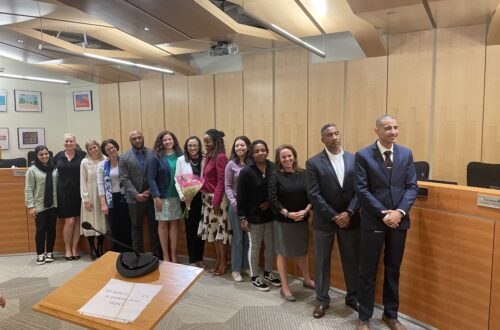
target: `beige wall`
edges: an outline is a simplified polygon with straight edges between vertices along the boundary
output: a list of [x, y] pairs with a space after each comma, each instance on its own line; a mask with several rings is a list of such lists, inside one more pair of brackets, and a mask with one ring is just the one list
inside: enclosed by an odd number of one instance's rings
[[152, 138], [163, 128], [174, 131], [182, 143], [189, 133], [201, 136], [205, 130], [214, 126], [226, 132], [226, 148], [230, 147], [234, 137], [240, 134], [248, 135], [252, 139], [260, 138], [266, 140], [272, 149], [283, 142], [296, 145], [301, 163], [321, 150], [319, 129], [324, 123], [333, 122], [342, 130], [344, 149], [353, 152], [373, 142], [376, 137], [373, 131], [376, 116], [387, 113], [393, 115], [398, 119], [400, 127], [400, 143], [413, 149], [415, 160], [425, 160], [431, 162], [431, 178], [466, 183], [466, 164], [471, 161], [500, 162], [499, 146], [500, 142], [499, 124], [500, 88], [498, 74], [500, 66], [500, 46], [485, 46], [485, 25], [477, 25], [392, 35], [388, 37], [389, 55], [384, 57], [311, 64], [307, 52], [299, 48], [243, 55], [243, 71], [191, 77], [168, 77], [152, 76], [142, 82], [105, 85], [100, 88], [102, 137], [116, 137], [126, 144], [122, 149], [128, 149], [127, 134], [132, 127], [141, 127], [147, 137], [147, 144], [152, 146]]

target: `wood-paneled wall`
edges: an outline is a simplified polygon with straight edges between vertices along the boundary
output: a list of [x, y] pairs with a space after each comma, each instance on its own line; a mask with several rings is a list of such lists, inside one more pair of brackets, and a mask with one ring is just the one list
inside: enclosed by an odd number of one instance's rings
[[397, 117], [400, 128], [399, 142], [413, 149], [415, 160], [425, 160], [431, 163], [431, 178], [466, 183], [466, 164], [471, 161], [500, 162], [499, 146], [500, 100], [500, 46], [485, 46], [485, 25], [475, 25], [392, 35], [388, 36], [389, 55], [384, 57], [316, 64], [309, 64], [309, 54], [300, 48], [243, 55], [243, 72], [237, 72], [187, 77], [181, 76], [164, 76], [163, 81], [155, 74], [142, 81], [102, 86], [100, 90], [102, 138], [121, 136], [121, 141], [128, 144], [128, 132], [137, 126], [145, 132], [147, 146], [153, 144], [152, 138], [164, 128], [174, 131], [182, 143], [189, 134], [201, 136], [207, 128], [216, 127], [226, 132], [226, 146], [228, 150], [235, 136], [242, 134], [267, 141], [271, 149], [282, 143], [291, 143], [298, 149], [300, 164], [322, 149], [319, 131], [323, 124], [333, 122], [341, 129], [345, 149], [353, 152], [375, 141], [374, 123], [377, 116], [387, 113]]

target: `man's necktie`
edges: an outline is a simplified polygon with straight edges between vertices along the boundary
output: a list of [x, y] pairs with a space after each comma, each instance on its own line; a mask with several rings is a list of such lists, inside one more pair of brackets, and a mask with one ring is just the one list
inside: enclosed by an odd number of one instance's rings
[[389, 173], [390, 174], [392, 170], [393, 163], [390, 156], [391, 156], [392, 152], [389, 150], [388, 150], [384, 152], [385, 160], [385, 164]]

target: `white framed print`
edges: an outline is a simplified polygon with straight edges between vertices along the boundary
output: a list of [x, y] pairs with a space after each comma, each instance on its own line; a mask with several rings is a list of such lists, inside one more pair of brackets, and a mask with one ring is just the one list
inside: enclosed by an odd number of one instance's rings
[[91, 111], [93, 110], [92, 99], [92, 92], [90, 91], [78, 91], [73, 93], [74, 112], [75, 111]]
[[42, 105], [41, 92], [33, 91], [18, 90], [14, 90], [15, 98], [15, 112], [42, 112]]
[[0, 89], [0, 112], [6, 112], [7, 110], [7, 91], [3, 89]]
[[45, 128], [17, 128], [18, 134], [18, 145], [19, 149], [33, 149], [39, 145], [45, 145]]
[[6, 150], [10, 149], [9, 130], [10, 129], [6, 128], [0, 127], [0, 149], [5, 150]]

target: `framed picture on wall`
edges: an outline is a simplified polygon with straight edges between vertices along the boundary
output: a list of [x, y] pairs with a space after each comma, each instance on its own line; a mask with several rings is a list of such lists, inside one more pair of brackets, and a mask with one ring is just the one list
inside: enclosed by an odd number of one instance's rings
[[77, 92], [73, 92], [74, 111], [91, 111], [93, 110], [92, 105], [92, 92], [90, 91], [79, 91]]
[[6, 112], [7, 110], [7, 91], [2, 89], [0, 89], [0, 112]]
[[42, 105], [41, 92], [33, 91], [18, 90], [14, 90], [15, 98], [15, 112], [42, 112]]
[[39, 145], [45, 145], [45, 132], [44, 128], [17, 128], [18, 134], [18, 145], [19, 149], [33, 149]]
[[10, 148], [9, 133], [9, 129], [7, 128], [0, 128], [0, 149], [5, 150], [11, 149]]

